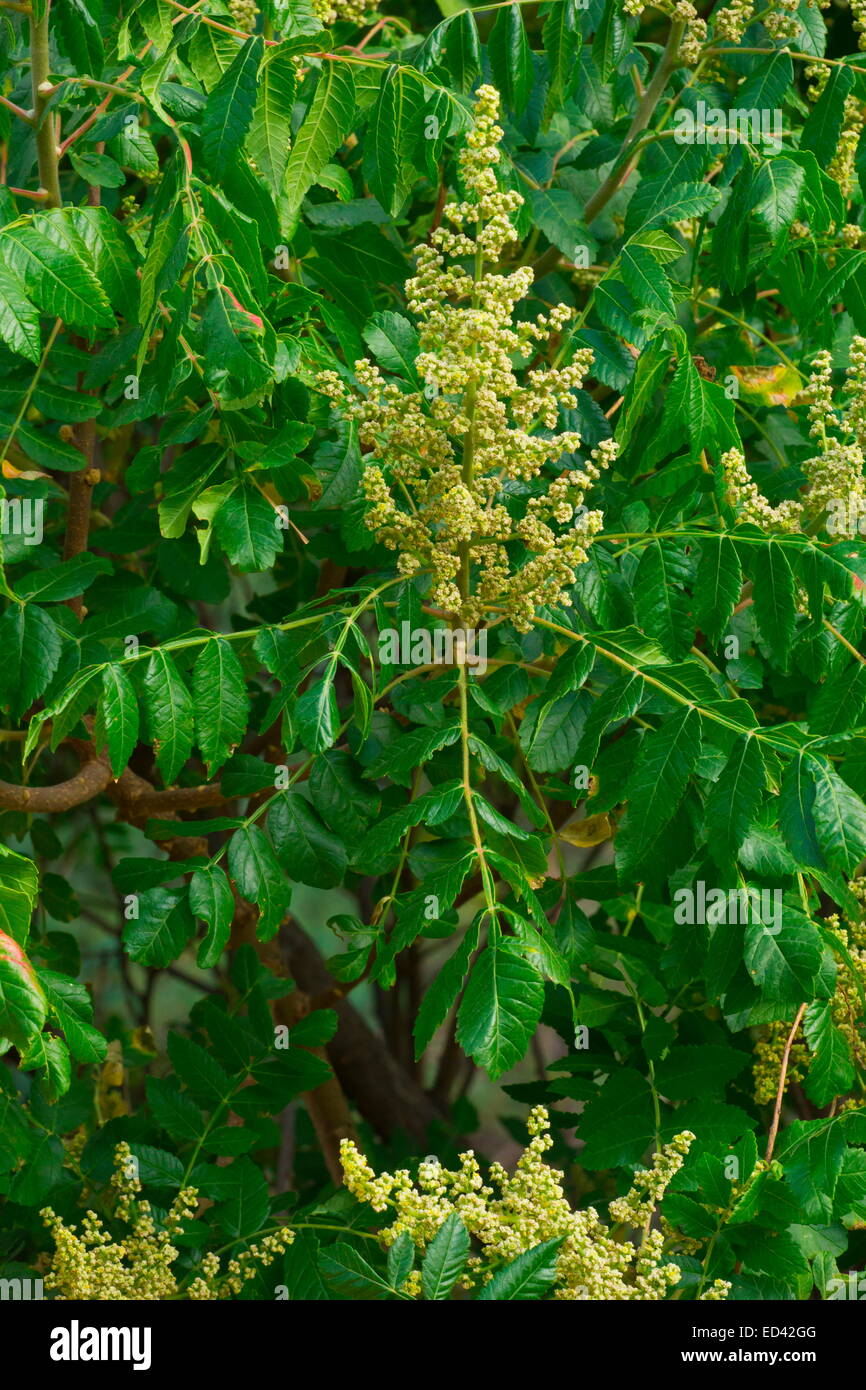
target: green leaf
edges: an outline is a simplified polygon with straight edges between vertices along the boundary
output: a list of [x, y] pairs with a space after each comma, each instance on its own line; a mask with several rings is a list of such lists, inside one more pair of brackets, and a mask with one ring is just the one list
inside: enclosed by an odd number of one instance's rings
[[481, 69], [481, 54], [476, 22], [471, 10], [465, 9], [447, 19], [442, 27], [443, 37], [442, 54], [445, 66], [458, 90], [465, 93], [470, 91]]
[[805, 179], [805, 172], [802, 167], [783, 157], [777, 157], [765, 162], [758, 171], [753, 187], [754, 214], [763, 223], [771, 237], [778, 238], [798, 215]]
[[799, 149], [813, 152], [819, 164], [826, 169], [836, 153], [844, 118], [845, 103], [854, 81], [854, 75], [849, 68], [840, 64], [832, 67], [827, 81], [817, 102], [807, 118], [800, 135]]
[[464, 1267], [470, 1251], [470, 1235], [457, 1212], [453, 1212], [445, 1220], [428, 1247], [421, 1265], [421, 1282], [424, 1299], [435, 1301], [447, 1299]]
[[320, 173], [351, 130], [355, 109], [355, 85], [351, 65], [327, 59], [322, 62], [322, 69], [313, 99], [298, 132], [289, 159], [285, 175], [286, 216], [290, 224], [296, 220], [304, 197]]
[[659, 729], [644, 736], [633, 772], [626, 787], [627, 815], [616, 836], [616, 858], [618, 871], [625, 880], [644, 863], [665, 826], [673, 816], [684, 794], [689, 776], [696, 766], [701, 751], [701, 718], [696, 709], [690, 706], [667, 719]]
[[138, 704], [134, 689], [122, 666], [116, 663], [110, 663], [103, 669], [101, 697], [97, 708], [96, 729], [98, 747], [107, 747], [112, 771], [117, 778], [125, 768], [138, 741], [139, 731], [139, 719]]
[[745, 78], [736, 95], [737, 99], [736, 104], [739, 109], [765, 108], [770, 110], [782, 106], [793, 80], [793, 62], [786, 51], [775, 53], [764, 62], [760, 63], [750, 75]]
[[41, 1081], [49, 1100], [55, 1100], [69, 1090], [71, 1083], [71, 1063], [69, 1049], [61, 1039], [48, 1033], [38, 1033], [31, 1037], [25, 1049], [20, 1052], [19, 1065], [22, 1071], [40, 1069]]
[[393, 216], [399, 211], [409, 191], [414, 173], [413, 154], [418, 142], [418, 132], [425, 119], [425, 87], [414, 69], [393, 65], [385, 74], [379, 94], [368, 121], [368, 141], [365, 151], [364, 164], [365, 176], [371, 190], [385, 209]]
[[33, 967], [16, 940], [0, 930], [0, 1036], [9, 1039], [20, 1050], [25, 1048], [35, 1035], [40, 1033], [47, 1016], [47, 1001]]
[[520, 1061], [538, 1024], [544, 999], [544, 988], [542, 979], [511, 938], [490, 942], [474, 966], [459, 1009], [457, 1038], [464, 1051], [495, 1080]]
[[221, 766], [243, 737], [248, 720], [248, 703], [243, 671], [229, 643], [221, 637], [208, 640], [196, 661], [193, 671], [193, 694], [197, 740], [210, 776]]
[[388, 776], [394, 782], [407, 788], [411, 786], [413, 775], [417, 769], [427, 763], [436, 752], [455, 743], [461, 736], [460, 724], [449, 724], [442, 728], [417, 728], [401, 735], [389, 743], [371, 764], [368, 770], [370, 776], [374, 778]]
[[598, 1093], [591, 1098], [580, 1115], [578, 1133], [585, 1142], [581, 1160], [591, 1169], [638, 1164], [654, 1137], [655, 1129], [651, 1089], [647, 1079], [633, 1068], [621, 1066], [613, 1071]]
[[332, 668], [328, 675], [315, 682], [299, 697], [295, 711], [295, 718], [301, 739], [311, 753], [318, 753], [332, 746], [336, 740], [339, 721], [339, 713], [333, 686]]
[[532, 770], [544, 772], [565, 768], [573, 762], [587, 715], [589, 697], [581, 690], [560, 697], [551, 704], [542, 695], [528, 706], [519, 728], [519, 741]]
[[228, 879], [223, 869], [216, 864], [194, 871], [189, 886], [189, 905], [193, 914], [207, 923], [208, 931], [199, 948], [197, 962], [200, 968], [212, 968], [218, 961], [229, 940], [235, 907], [234, 899]]
[[627, 50], [629, 45], [629, 35], [625, 19], [616, 0], [606, 0], [605, 7], [592, 46], [592, 56], [603, 82], [607, 82]]
[[[558, 248], [569, 261], [577, 261], [582, 247], [592, 248], [595, 244], [582, 221], [582, 206], [573, 193], [565, 188], [530, 190], [529, 199], [533, 217], [533, 224], [538, 227], [553, 245]], [[586, 342], [585, 331], [581, 336], [581, 343]]]
[[741, 446], [734, 422], [734, 402], [727, 398], [722, 387], [701, 377], [690, 354], [686, 350], [681, 357], [666, 396], [660, 429], [652, 444], [651, 459], [655, 460], [666, 452], [686, 434], [691, 448], [697, 453], [708, 448], [726, 449]]
[[189, 911], [186, 892], [174, 892], [161, 887], [153, 887], [133, 896], [133, 904], [138, 914], [125, 922], [123, 932], [123, 944], [131, 959], [156, 968], [164, 968], [181, 955], [194, 930], [194, 923]]
[[712, 787], [705, 805], [705, 819], [708, 849], [719, 864], [723, 864], [737, 853], [761, 804], [766, 785], [766, 774], [763, 757], [758, 739], [745, 734], [735, 743], [724, 769]]
[[[139, 323], [145, 327], [149, 324], [159, 296], [169, 289], [186, 264], [191, 230], [186, 224], [185, 209], [181, 203], [176, 203], [164, 217], [157, 220], [151, 228], [150, 240], [142, 267], [139, 313]], [[141, 365], [147, 346], [145, 338], [140, 349]]]
[[866, 805], [829, 764], [812, 759], [811, 766], [815, 789], [812, 811], [818, 843], [829, 865], [849, 875], [854, 874], [860, 861], [866, 856]]
[[802, 914], [785, 909], [783, 926], [777, 931], [756, 922], [746, 927], [744, 961], [751, 977], [761, 987], [766, 1000], [777, 1010], [776, 1017], [786, 1017], [788, 1012], [813, 997], [822, 957], [821, 937], [813, 923]]
[[103, 1060], [107, 1051], [107, 1041], [93, 1025], [93, 1003], [86, 987], [64, 975], [44, 970], [38, 975], [52, 1013], [63, 1032], [70, 1051], [77, 1060], [86, 1063], [94, 1063]]
[[621, 278], [639, 306], [655, 315], [674, 315], [675, 308], [671, 287], [664, 272], [652, 252], [644, 246], [628, 244], [620, 254], [620, 270]]
[[706, 1098], [717, 1092], [721, 1097], [728, 1083], [746, 1068], [749, 1062], [749, 1054], [726, 1045], [705, 1044], [678, 1046], [672, 1049], [656, 1066], [655, 1075], [657, 1088], [666, 1098], [677, 1101], [695, 1098]]
[[695, 579], [694, 596], [694, 616], [697, 625], [715, 645], [721, 641], [740, 595], [742, 586], [742, 571], [735, 545], [728, 537], [722, 535], [701, 541], [700, 559]]
[[478, 945], [479, 929], [477, 924], [468, 930], [454, 952], [438, 970], [420, 1004], [413, 1028], [416, 1059], [420, 1058], [457, 999], [468, 971], [471, 959]]
[[81, 554], [66, 561], [53, 565], [50, 569], [34, 571], [16, 581], [16, 593], [19, 598], [31, 602], [35, 600], [40, 603], [60, 602], [84, 592], [101, 574], [111, 573], [111, 562], [93, 555]]
[[681, 220], [699, 217], [720, 203], [722, 195], [721, 191], [705, 184], [686, 182], [676, 183], [672, 186], [663, 175], [661, 179], [645, 178], [635, 191], [628, 210], [628, 226], [643, 231], [671, 225]]
[[0, 650], [4, 654], [0, 667], [0, 703], [9, 707], [15, 717], [19, 717], [43, 693], [58, 667], [61, 650], [60, 634], [51, 617], [38, 606], [13, 604], [9, 607], [0, 620]]
[[35, 363], [39, 361], [41, 348], [40, 339], [39, 313], [26, 295], [23, 283], [9, 266], [0, 264], [0, 336], [11, 350]]
[[532, 91], [533, 78], [532, 53], [525, 33], [520, 7], [513, 3], [499, 11], [487, 42], [487, 50], [495, 84], [501, 93], [507, 106], [516, 115], [521, 115]]
[[241, 147], [252, 120], [258, 92], [258, 71], [264, 48], [264, 40], [260, 34], [249, 38], [208, 96], [201, 126], [205, 156], [210, 169], [218, 176], [225, 171]]
[[156, 1123], [175, 1140], [197, 1142], [203, 1134], [205, 1123], [199, 1108], [187, 1093], [180, 1090], [177, 1079], [172, 1076], [161, 1078], [147, 1076], [145, 1082], [148, 1104]]
[[130, 1147], [133, 1154], [138, 1161], [138, 1176], [144, 1186], [160, 1189], [178, 1189], [182, 1184], [184, 1170], [183, 1165], [177, 1156], [165, 1150], [149, 1145], [134, 1142]]
[[689, 601], [681, 586], [688, 578], [687, 564], [680, 550], [668, 543], [652, 540], [643, 550], [634, 579], [634, 600], [639, 623], [647, 635], [656, 639], [664, 652], [675, 661], [684, 655], [692, 645], [693, 627]]
[[794, 857], [799, 863], [820, 869], [827, 866], [817, 838], [813, 812], [816, 793], [815, 781], [812, 772], [812, 760], [799, 755], [791, 761], [785, 771], [780, 789], [779, 808], [779, 823], [785, 840]]
[[208, 1190], [220, 1203], [217, 1218], [221, 1229], [229, 1236], [237, 1238], [246, 1237], [262, 1228], [269, 1211], [269, 1194], [266, 1180], [260, 1168], [247, 1155], [240, 1155], [229, 1166], [217, 1169], [210, 1175]]
[[283, 533], [279, 526], [280, 514], [268, 500], [252, 485], [243, 484], [223, 501], [213, 519], [214, 530], [231, 563], [237, 566], [241, 573], [260, 572], [271, 569], [277, 556], [283, 548]]
[[390, 1246], [388, 1250], [388, 1278], [392, 1287], [399, 1291], [412, 1270], [414, 1264], [415, 1248], [412, 1238], [408, 1231], [404, 1230]]
[[270, 842], [258, 825], [253, 824], [237, 830], [229, 841], [228, 852], [228, 867], [240, 893], [249, 901], [257, 904], [260, 911], [257, 933], [260, 939], [267, 940], [275, 934], [289, 906], [291, 893]]
[[101, 17], [101, 6], [86, 0], [56, 0], [51, 9], [52, 29], [61, 50], [68, 58], [78, 73], [98, 78], [102, 73], [105, 57], [101, 28], [97, 16]]
[[257, 99], [247, 140], [247, 148], [258, 169], [267, 182], [275, 200], [281, 195], [291, 144], [291, 115], [294, 103], [296, 83], [296, 56], [289, 45], [282, 45], [268, 52], [259, 74]]
[[754, 611], [761, 634], [775, 659], [783, 670], [787, 669], [788, 654], [793, 636], [795, 619], [795, 585], [793, 573], [783, 546], [769, 539], [766, 544], [751, 548], [755, 553], [750, 557], [754, 583]]
[[386, 1299], [394, 1292], [369, 1263], [351, 1245], [337, 1240], [318, 1255], [318, 1266], [327, 1282], [342, 1298], [357, 1301], [370, 1301]]
[[9, 936], [21, 946], [25, 945], [29, 934], [30, 924], [38, 893], [39, 875], [37, 867], [30, 859], [0, 844], [0, 931]]
[[419, 348], [417, 331], [405, 316], [389, 311], [384, 311], [374, 315], [363, 331], [365, 341], [382, 367], [398, 374], [415, 386], [418, 382], [416, 359]]
[[116, 161], [108, 155], [91, 152], [76, 154], [74, 150], [70, 152], [70, 160], [76, 173], [83, 182], [95, 187], [118, 188], [124, 184], [126, 176]]
[[829, 1000], [814, 1001], [806, 1011], [803, 1022], [803, 1030], [812, 1056], [804, 1089], [813, 1103], [822, 1108], [830, 1104], [834, 1098], [849, 1091], [854, 1084], [855, 1072], [847, 1039], [842, 1030], [834, 1025]]
[[189, 1093], [198, 1104], [213, 1111], [231, 1096], [236, 1087], [212, 1054], [191, 1039], [173, 1031], [168, 1033], [167, 1046], [169, 1057], [177, 1075], [187, 1088]]
[[532, 1246], [496, 1272], [493, 1278], [482, 1290], [477, 1301], [524, 1300], [539, 1300], [549, 1291], [557, 1277], [557, 1258], [565, 1237], [561, 1236]]
[[313, 808], [299, 793], [286, 792], [271, 803], [268, 814], [268, 825], [277, 855], [292, 879], [322, 889], [333, 888], [341, 882], [346, 869], [348, 856], [345, 845], [320, 820]]
[[166, 784], [171, 786], [189, 757], [193, 745], [194, 727], [192, 699], [169, 652], [158, 648], [149, 656], [142, 683], [144, 720], [147, 739], [153, 746], [158, 767]]
[[866, 668], [859, 661], [851, 663], [841, 674], [836, 674], [824, 680], [810, 709], [810, 730], [821, 735], [844, 733], [858, 725], [866, 705]]
[[331, 828], [338, 831], [351, 843], [357, 842], [366, 831], [370, 821], [377, 813], [381, 804], [381, 799], [376, 789], [362, 779], [360, 772], [350, 755], [338, 750], [329, 750], [317, 758], [311, 770], [308, 784], [313, 804], [318, 813]]
[[265, 356], [266, 336], [270, 330], [264, 319], [246, 304], [242, 303], [229, 285], [217, 280], [213, 272], [209, 277], [211, 285], [201, 323], [202, 340], [205, 348], [204, 382], [221, 397], [224, 408], [236, 408], [249, 397], [261, 394], [272, 383], [273, 371]]
[[578, 61], [582, 44], [582, 34], [575, 0], [555, 0], [547, 11], [542, 30], [542, 41], [548, 64], [549, 81], [543, 122], [548, 123], [578, 79], [579, 69]]
[[625, 448], [639, 423], [648, 413], [656, 391], [667, 374], [670, 357], [670, 353], [666, 345], [666, 334], [658, 333], [639, 357], [632, 380], [625, 393], [623, 407], [618, 416], [615, 436], [621, 447]]
[[0, 232], [0, 252], [7, 267], [23, 281], [27, 293], [45, 314], [61, 318], [68, 326], [80, 328], [91, 335], [96, 327], [113, 328], [115, 321], [107, 297], [87, 261], [83, 241], [77, 250], [52, 238], [52, 233], [62, 227], [55, 215], [45, 215], [29, 223], [13, 224]]

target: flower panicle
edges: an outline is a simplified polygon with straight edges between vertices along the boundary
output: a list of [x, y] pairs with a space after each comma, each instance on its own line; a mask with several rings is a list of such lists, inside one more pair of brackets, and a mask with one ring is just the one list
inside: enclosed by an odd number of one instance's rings
[[[505, 249], [519, 238], [512, 218], [524, 201], [518, 191], [500, 187], [496, 170], [501, 161], [498, 91], [488, 84], [478, 89], [473, 125], [459, 154], [460, 195], [444, 205], [443, 221], [417, 253], [415, 271], [406, 286], [408, 308], [418, 319], [417, 390], [386, 381], [378, 367], [366, 359], [354, 364], [357, 390], [351, 391], [335, 372], [321, 374], [319, 387], [356, 426], [367, 455], [362, 487], [367, 504], [366, 524], [380, 542], [397, 553], [397, 572], [409, 577], [423, 570], [432, 574], [431, 601], [463, 625], [478, 626], [493, 608], [507, 613], [520, 631], [528, 630], [539, 605], [568, 605], [576, 574], [602, 524], [601, 513], [584, 505], [588, 490], [617, 455], [614, 441], [603, 440], [580, 467], [572, 457], [582, 444], [576, 430], [558, 428], [562, 411], [574, 410], [593, 359], [591, 350], [578, 347], [565, 365], [534, 365], [564, 330], [574, 311], [561, 304], [531, 318], [516, 319], [518, 308], [533, 286], [532, 267], [497, 270]], [[514, 363], [530, 359], [524, 370]]]

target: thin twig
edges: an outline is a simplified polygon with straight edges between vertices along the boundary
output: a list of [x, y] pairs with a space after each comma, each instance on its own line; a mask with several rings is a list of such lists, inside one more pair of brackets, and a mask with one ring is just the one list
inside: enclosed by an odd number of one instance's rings
[[785, 1045], [781, 1065], [778, 1089], [775, 1104], [773, 1119], [770, 1130], [765, 1158], [765, 1162], [769, 1164], [772, 1159], [774, 1147], [778, 1131], [785, 1089], [786, 1078], [790, 1054], [793, 1044], [807, 1006], [805, 1001], [799, 1008]]

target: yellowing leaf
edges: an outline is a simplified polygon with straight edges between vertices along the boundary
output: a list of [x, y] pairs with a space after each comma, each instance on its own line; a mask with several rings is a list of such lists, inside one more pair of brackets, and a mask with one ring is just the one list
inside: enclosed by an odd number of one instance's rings
[[745, 393], [767, 405], [790, 405], [801, 389], [802, 383], [798, 373], [781, 363], [771, 367], [753, 366], [738, 367], [734, 366], [730, 369]]
[[558, 837], [571, 845], [579, 847], [589, 847], [599, 844], [612, 837], [613, 833], [613, 828], [607, 814], [600, 813], [585, 818], [581, 821], [565, 827], [558, 832]]

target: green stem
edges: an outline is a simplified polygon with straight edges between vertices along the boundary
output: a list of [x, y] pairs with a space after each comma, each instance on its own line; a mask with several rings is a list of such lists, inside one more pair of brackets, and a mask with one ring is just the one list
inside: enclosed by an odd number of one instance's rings
[[686, 23], [678, 19], [672, 23], [667, 43], [656, 70], [639, 103], [634, 118], [627, 134], [619, 157], [607, 178], [585, 207], [584, 221], [588, 226], [599, 214], [620, 186], [622, 175], [622, 167], [632, 152], [632, 148], [638, 136], [647, 128], [662, 97], [670, 75], [678, 65], [680, 44], [685, 33]]
[[38, 20], [31, 14], [29, 22], [30, 32], [32, 95], [33, 103], [33, 120], [36, 130], [37, 153], [40, 183], [47, 195], [46, 202], [49, 207], [60, 207], [62, 203], [59, 181], [58, 156], [55, 136], [53, 114], [46, 112], [52, 86], [50, 81], [49, 28], [50, 4], [46, 4], [45, 14]]

